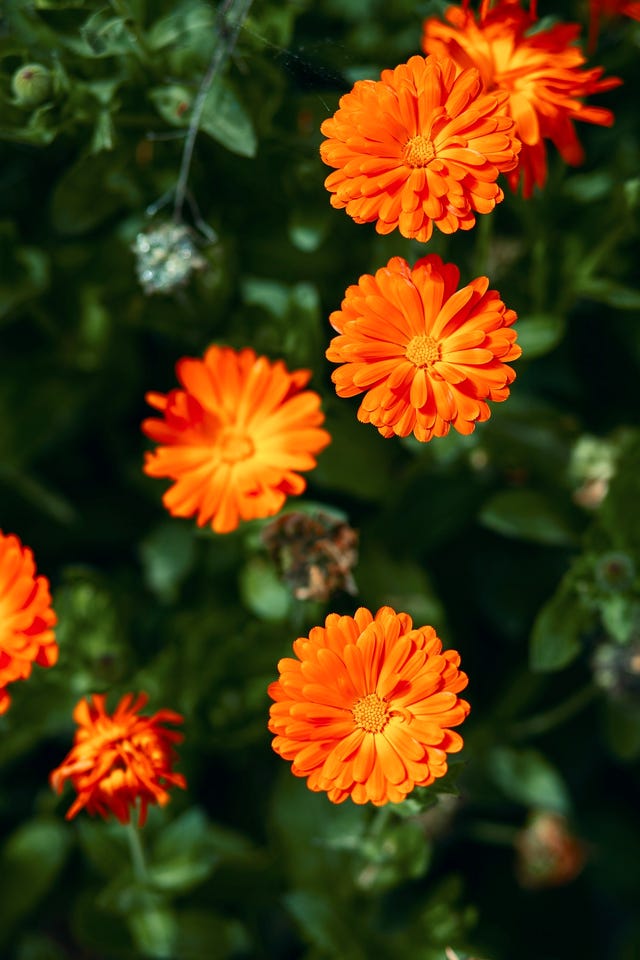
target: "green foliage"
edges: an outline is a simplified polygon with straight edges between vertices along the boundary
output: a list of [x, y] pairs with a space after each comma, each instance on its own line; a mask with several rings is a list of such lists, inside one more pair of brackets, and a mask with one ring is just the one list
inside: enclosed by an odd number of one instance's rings
[[[638, 25], [626, 17], [602, 22], [600, 44], [588, 63], [624, 77], [624, 86], [597, 101], [615, 112], [614, 128], [578, 123], [585, 163], [569, 169], [549, 146], [549, 181], [527, 201], [503, 184], [505, 200], [469, 232], [435, 235], [427, 246], [356, 223], [329, 204], [318, 129], [356, 78], [373, 78], [419, 51], [422, 18], [442, 15], [447, 3], [373, 0], [254, 0], [242, 22], [221, 22], [214, 0], [4, 0], [0, 22], [0, 529], [19, 534], [52, 586], [60, 662], [11, 686], [12, 705], [0, 719], [0, 954], [3, 960], [285, 960], [445, 960], [445, 949], [489, 960], [629, 960], [640, 955], [637, 915], [637, 761], [640, 754], [640, 432], [633, 393], [640, 371], [640, 296], [637, 283], [640, 134], [633, 95], [638, 83]], [[357, 595], [338, 591], [328, 602], [295, 600], [267, 553], [259, 520], [227, 536], [168, 515], [160, 500], [167, 484], [143, 475], [145, 394], [174, 389], [176, 360], [200, 355], [211, 342], [246, 347], [312, 373], [332, 440], [289, 508], [327, 511], [358, 531]], [[451, 754], [447, 776], [382, 809], [332, 802], [308, 788], [270, 748], [267, 689], [293, 642], [329, 614], [385, 604], [407, 612], [460, 652], [471, 705], [461, 763]], [[510, 397], [467, 437], [455, 432], [427, 444], [384, 437], [356, 417], [360, 398], [338, 399], [324, 355], [333, 332], [328, 319], [350, 285], [397, 254], [413, 262], [431, 251], [459, 265], [463, 283], [482, 273], [516, 314], [520, 357]], [[146, 690], [150, 709], [173, 708], [185, 716], [179, 766], [189, 784], [140, 831], [146, 866], [134, 865], [125, 827], [83, 814], [66, 823], [73, 790], [54, 796], [47, 776], [71, 748], [73, 706], [84, 694]], [[572, 816], [589, 861], [580, 877], [556, 891], [520, 890], [514, 868], [518, 832], [539, 809]], [[177, 222], [188, 226], [195, 260], [179, 284], [162, 283], [148, 296], [133, 249], [137, 236]], [[553, 15], [571, 23], [587, 12], [564, 1]], [[183, 150], [193, 142], [187, 182], [178, 188]], [[225, 54], [209, 88], [201, 87], [213, 58]]]

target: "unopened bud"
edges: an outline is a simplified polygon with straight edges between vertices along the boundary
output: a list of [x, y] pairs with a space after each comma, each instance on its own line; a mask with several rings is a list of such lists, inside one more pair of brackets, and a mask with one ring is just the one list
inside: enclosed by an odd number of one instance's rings
[[25, 107], [35, 107], [50, 99], [52, 92], [52, 77], [50, 71], [41, 64], [34, 63], [21, 66], [14, 74], [12, 80], [12, 89], [17, 103]]

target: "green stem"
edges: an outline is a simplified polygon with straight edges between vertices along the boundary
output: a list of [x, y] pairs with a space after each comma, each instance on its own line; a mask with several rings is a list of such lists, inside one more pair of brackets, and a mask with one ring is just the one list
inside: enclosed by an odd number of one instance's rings
[[173, 217], [174, 221], [180, 222], [187, 189], [187, 184], [196, 140], [207, 95], [213, 82], [234, 48], [239, 32], [252, 4], [252, 0], [225, 0], [219, 10], [216, 27], [218, 39], [214, 52], [197, 94], [193, 107], [185, 141], [175, 195]]
[[146, 860], [139, 829], [131, 820], [126, 827], [134, 873], [137, 880], [144, 884], [148, 883], [148, 873]]
[[568, 699], [548, 710], [535, 715], [516, 724], [511, 731], [511, 739], [516, 740], [526, 739], [543, 734], [563, 723], [582, 709], [595, 699], [599, 692], [598, 688], [591, 683], [579, 690]]

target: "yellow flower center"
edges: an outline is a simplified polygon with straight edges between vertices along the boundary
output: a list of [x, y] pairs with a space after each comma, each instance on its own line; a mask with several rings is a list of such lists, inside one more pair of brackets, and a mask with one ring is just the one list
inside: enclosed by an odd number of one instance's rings
[[380, 733], [384, 728], [389, 718], [387, 702], [378, 697], [374, 692], [363, 697], [356, 701], [352, 708], [352, 713], [356, 724], [362, 729], [370, 733]]
[[229, 463], [235, 463], [247, 459], [253, 455], [255, 449], [253, 442], [249, 436], [232, 428], [226, 428], [219, 437], [217, 445], [218, 453], [223, 461]]
[[426, 335], [415, 335], [406, 346], [405, 357], [417, 367], [422, 368], [431, 365], [440, 359], [440, 345], [433, 337]]
[[435, 148], [432, 141], [421, 135], [416, 135], [408, 140], [404, 147], [403, 154], [404, 163], [411, 167], [425, 167], [435, 156]]

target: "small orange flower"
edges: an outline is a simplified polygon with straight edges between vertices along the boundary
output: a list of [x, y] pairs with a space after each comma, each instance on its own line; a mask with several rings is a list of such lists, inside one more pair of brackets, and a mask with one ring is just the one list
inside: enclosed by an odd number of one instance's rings
[[354, 617], [329, 614], [323, 627], [314, 627], [307, 638], [298, 638], [292, 646], [297, 659], [285, 658], [278, 663], [280, 678], [269, 686], [269, 695], [276, 702], [271, 706], [269, 728], [274, 735], [273, 748], [282, 758], [292, 761], [292, 773], [305, 778], [312, 791], [327, 791], [330, 800], [338, 804], [348, 797], [360, 805], [369, 801], [376, 805], [401, 801], [417, 786], [427, 786], [447, 773], [447, 753], [458, 752], [464, 744], [460, 735], [448, 728], [461, 724], [469, 712], [469, 704], [456, 695], [467, 686], [467, 675], [458, 669], [461, 659], [456, 651], [442, 651], [442, 645], [431, 625], [413, 629], [411, 617], [384, 606], [374, 615], [364, 607], [357, 610]]
[[181, 733], [163, 728], [162, 723], [183, 723], [182, 715], [169, 710], [160, 710], [150, 717], [138, 714], [148, 701], [147, 694], [124, 695], [112, 716], [105, 710], [105, 695], [92, 695], [92, 701], [81, 699], [74, 709], [73, 717], [78, 725], [73, 747], [60, 766], [50, 773], [50, 784], [60, 794], [66, 781], [70, 781], [78, 795], [65, 817], [70, 820], [84, 807], [91, 816], [97, 814], [106, 819], [111, 813], [123, 824], [130, 823], [131, 813], [139, 800], [139, 827], [145, 824], [149, 803], [165, 805], [170, 798], [167, 786], [186, 788], [185, 776], [171, 771], [176, 758], [173, 744], [184, 739]]
[[515, 311], [506, 308], [497, 291], [487, 289], [490, 281], [483, 276], [458, 290], [459, 270], [454, 264], [445, 264], [438, 255], [429, 255], [418, 261], [412, 270], [404, 258], [394, 257], [373, 276], [364, 274], [357, 284], [348, 288], [340, 310], [331, 313], [330, 322], [340, 335], [332, 340], [326, 355], [329, 360], [342, 364], [332, 375], [339, 397], [365, 394], [358, 412], [359, 421], [372, 423], [384, 437], [414, 435], [420, 442], [447, 435], [451, 426], [462, 434], [472, 433], [477, 421], [485, 421], [491, 416], [486, 400], [505, 401], [515, 374], [507, 362], [518, 358], [521, 352], [512, 325], [516, 319]]
[[210, 521], [213, 530], [221, 534], [236, 529], [240, 521], [271, 516], [279, 511], [288, 496], [302, 494], [307, 484], [297, 471], [312, 469], [317, 464], [314, 456], [330, 442], [330, 435], [320, 427], [324, 420], [318, 393], [302, 389], [312, 376], [309, 370], [288, 371], [281, 360], [273, 363], [248, 348], [237, 352], [230, 348], [211, 346], [202, 359], [184, 358], [177, 363], [176, 372], [183, 389], [175, 389], [168, 394], [148, 393], [145, 399], [163, 414], [163, 419], [145, 419], [141, 428], [153, 440], [161, 444], [156, 451], [147, 453], [143, 472], [155, 477], [171, 477], [175, 482], [162, 498], [171, 515], [184, 517], [196, 514], [199, 527]]
[[611, 19], [617, 16], [627, 16], [636, 20], [640, 21], [640, 2], [636, 0], [589, 0], [589, 50], [594, 50], [597, 43], [601, 19]]
[[351, 91], [341, 98], [338, 111], [323, 123], [320, 130], [328, 138], [319, 148], [324, 163], [337, 169], [324, 181], [334, 207], [344, 209], [358, 224], [375, 221], [377, 233], [387, 234], [397, 227], [403, 236], [425, 242], [431, 237], [434, 223], [444, 233], [470, 229], [475, 223], [474, 212], [489, 213], [504, 196], [496, 181], [499, 173], [515, 167], [519, 148], [512, 121], [504, 114], [505, 94], [499, 91], [483, 93], [481, 79], [476, 68], [459, 73], [451, 60], [414, 56], [405, 64], [382, 72], [380, 81], [358, 80]]
[[53, 666], [57, 662], [58, 649], [52, 628], [58, 621], [52, 607], [48, 579], [41, 575], [37, 576], [32, 550], [23, 546], [17, 535], [4, 535], [0, 530], [0, 715], [6, 712], [10, 704], [10, 697], [6, 688], [9, 683], [30, 677], [33, 662], [45, 667]]
[[538, 22], [533, 2], [528, 12], [521, 8], [519, 0], [499, 0], [492, 8], [489, 0], [482, 0], [478, 18], [470, 11], [467, 0], [460, 6], [450, 6], [445, 13], [447, 24], [431, 17], [424, 22], [423, 49], [429, 54], [452, 57], [462, 72], [472, 66], [479, 69], [486, 91], [507, 93], [507, 111], [516, 123], [516, 134], [522, 142], [518, 166], [508, 174], [508, 183], [514, 191], [522, 177], [524, 197], [530, 197], [535, 185], [542, 187], [547, 177], [546, 138], [554, 143], [566, 163], [577, 166], [583, 162], [584, 154], [575, 132], [574, 119], [609, 126], [613, 123], [613, 114], [609, 110], [582, 104], [581, 98], [608, 90], [623, 82], [615, 77], [602, 80], [603, 68], [582, 69], [585, 59], [576, 41], [580, 32], [579, 24], [556, 24], [546, 29], [533, 29]]

